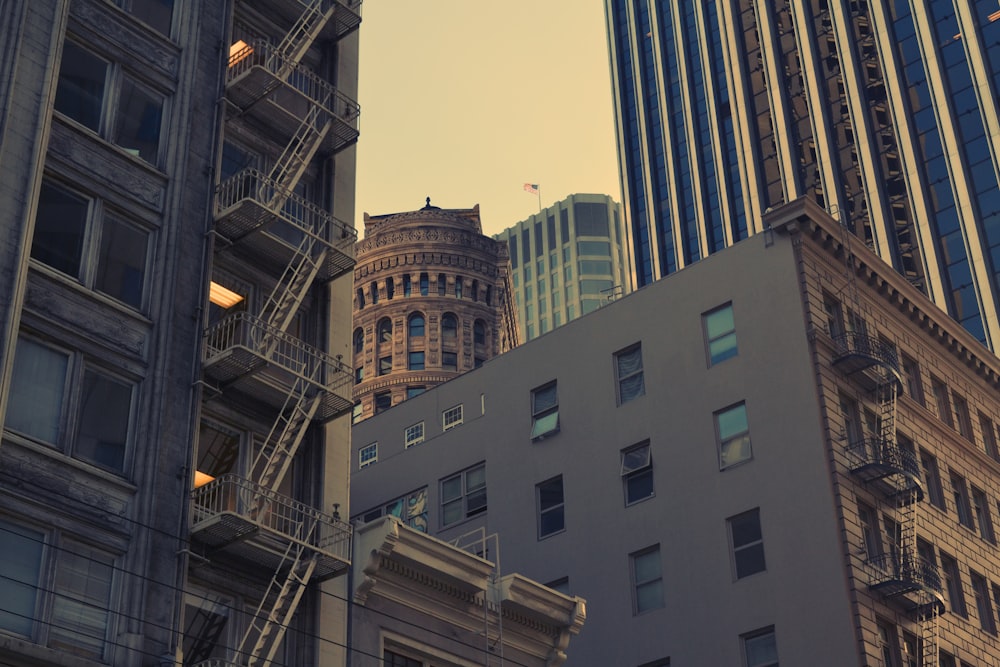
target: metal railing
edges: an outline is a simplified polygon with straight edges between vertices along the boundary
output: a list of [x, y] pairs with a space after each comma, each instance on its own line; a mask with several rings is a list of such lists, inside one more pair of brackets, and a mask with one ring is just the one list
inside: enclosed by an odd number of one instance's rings
[[358, 131], [360, 107], [356, 101], [340, 92], [332, 85], [306, 67], [293, 63], [280, 54], [277, 49], [265, 39], [251, 40], [246, 46], [230, 56], [229, 65], [227, 72], [227, 85], [231, 84], [256, 68], [260, 68], [298, 92], [332, 116]]
[[853, 470], [865, 466], [874, 465], [902, 473], [915, 479], [920, 479], [920, 465], [916, 453], [899, 447], [897, 443], [876, 437], [864, 437], [848, 444], [848, 452]]
[[298, 376], [328, 392], [353, 382], [352, 371], [348, 366], [318, 349], [246, 312], [238, 312], [228, 316], [205, 331], [205, 365], [210, 364], [213, 359], [234, 348], [243, 348], [264, 359], [270, 364]]
[[833, 341], [837, 351], [838, 358], [855, 355], [871, 359], [888, 368], [895, 374], [899, 375], [899, 365], [897, 353], [895, 346], [880, 339], [862, 332], [850, 331], [833, 336]]
[[[253, 168], [247, 168], [219, 184], [216, 189], [216, 218], [220, 217], [228, 210], [242, 202], [250, 202], [269, 210], [274, 216], [302, 233], [310, 235], [344, 253], [350, 253], [357, 239], [357, 231], [351, 226], [336, 218], [324, 209], [281, 187], [278, 183], [262, 172]], [[271, 205], [276, 201], [282, 201], [282, 206], [276, 210]]]
[[193, 532], [197, 532], [200, 524], [224, 514], [233, 514], [271, 533], [307, 546], [346, 563], [350, 562], [351, 554], [352, 526], [347, 523], [296, 500], [284, 496], [253, 481], [229, 473], [195, 489], [192, 493], [194, 516]]
[[870, 578], [870, 586], [875, 587], [885, 584], [901, 583], [911, 590], [918, 590], [926, 592], [940, 594], [942, 590], [941, 577], [935, 564], [927, 561], [920, 557], [890, 552], [871, 557], [865, 564]]

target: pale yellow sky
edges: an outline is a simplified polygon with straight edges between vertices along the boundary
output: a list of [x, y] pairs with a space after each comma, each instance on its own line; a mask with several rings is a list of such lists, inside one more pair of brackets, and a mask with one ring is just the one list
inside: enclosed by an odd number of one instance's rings
[[539, 183], [543, 208], [573, 193], [609, 194], [620, 202], [603, 1], [599, 0], [374, 0], [363, 3], [360, 36], [359, 100], [361, 111], [355, 224], [363, 235], [363, 211], [373, 215], [415, 210], [430, 196], [432, 204], [444, 208], [467, 208], [479, 203], [485, 234], [495, 234], [538, 211], [539, 199], [523, 190], [524, 182]]

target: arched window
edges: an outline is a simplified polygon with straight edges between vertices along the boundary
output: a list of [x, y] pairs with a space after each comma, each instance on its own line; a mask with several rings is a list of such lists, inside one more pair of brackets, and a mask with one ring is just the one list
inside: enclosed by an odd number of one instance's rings
[[357, 293], [357, 299], [358, 309], [364, 308], [365, 304], [365, 297], [363, 288], [358, 287], [356, 291]]
[[378, 303], [378, 289], [377, 282], [370, 282], [370, 295], [371, 303], [374, 305]]
[[437, 282], [438, 286], [438, 296], [446, 296], [446, 277], [444, 273], [439, 273]]
[[409, 274], [405, 274], [402, 279], [403, 283], [403, 297], [410, 297], [412, 289], [411, 282], [411, 278]]
[[429, 292], [429, 277], [427, 273], [421, 273], [420, 276], [420, 284], [419, 286], [421, 296], [427, 296]]
[[394, 295], [394, 279], [390, 277], [386, 279], [387, 299], [393, 299]]
[[459, 299], [463, 297], [463, 280], [462, 276], [456, 276], [455, 281], [455, 297]]
[[392, 341], [392, 324], [390, 318], [384, 318], [379, 321], [377, 329], [377, 339], [380, 346], [386, 345], [390, 345]]
[[409, 316], [408, 323], [408, 338], [424, 337], [425, 333], [425, 317], [420, 313], [414, 313]]
[[474, 343], [477, 345], [486, 345], [486, 324], [481, 320], [476, 320], [474, 324]]
[[471, 299], [474, 301], [478, 301], [479, 295], [479, 284], [477, 280], [473, 280], [471, 287]]
[[360, 328], [355, 329], [353, 336], [353, 343], [354, 353], [358, 354], [362, 352], [364, 347], [364, 334], [363, 329], [359, 327]]
[[441, 319], [441, 329], [443, 338], [451, 338], [453, 339], [457, 337], [458, 325], [457, 317], [451, 313], [445, 313]]

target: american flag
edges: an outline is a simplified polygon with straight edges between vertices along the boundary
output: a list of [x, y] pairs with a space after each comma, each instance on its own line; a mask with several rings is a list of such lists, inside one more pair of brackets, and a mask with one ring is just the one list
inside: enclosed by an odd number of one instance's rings
[[538, 187], [539, 189], [539, 184], [524, 183], [523, 187], [526, 192], [537, 195], [539, 192]]

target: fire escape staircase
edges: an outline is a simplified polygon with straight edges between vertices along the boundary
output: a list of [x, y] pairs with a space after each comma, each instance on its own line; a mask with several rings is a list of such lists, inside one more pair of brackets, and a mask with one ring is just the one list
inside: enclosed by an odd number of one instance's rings
[[[353, 268], [354, 230], [294, 193], [308, 165], [320, 150], [338, 150], [356, 138], [356, 106], [322, 83], [298, 63], [334, 16], [347, 11], [347, 25], [357, 26], [343, 1], [311, 0], [276, 49], [260, 42], [231, 57], [227, 96], [236, 107], [259, 109], [266, 123], [270, 97], [300, 119], [285, 148], [268, 175], [246, 169], [218, 187], [215, 228], [221, 237], [234, 242], [261, 236], [259, 232], [282, 222], [292, 231], [252, 246], [284, 266], [258, 317], [237, 312], [206, 331], [205, 374], [223, 388], [238, 387], [253, 398], [277, 408], [278, 416], [252, 464], [250, 479], [225, 474], [194, 490], [192, 535], [212, 552], [223, 551], [274, 571], [270, 584], [245, 632], [232, 662], [204, 661], [198, 665], [264, 667], [271, 664], [308, 583], [345, 573], [350, 563], [351, 527], [336, 515], [327, 515], [277, 492], [312, 421], [331, 419], [352, 409], [349, 368], [286, 332], [316, 279], [331, 279]], [[208, 623], [196, 641], [200, 656], [207, 655], [220, 633]]]

